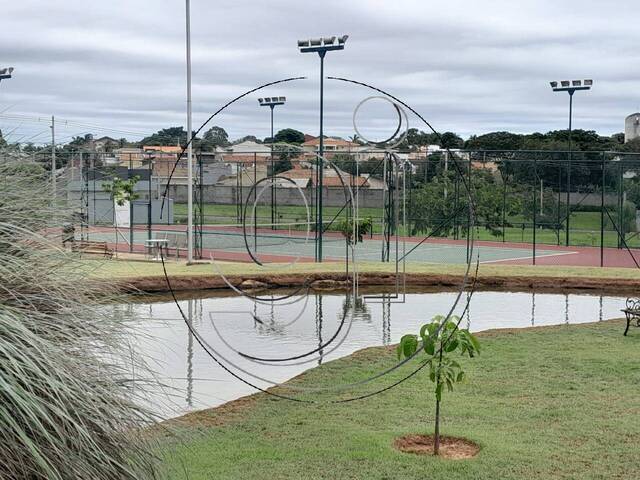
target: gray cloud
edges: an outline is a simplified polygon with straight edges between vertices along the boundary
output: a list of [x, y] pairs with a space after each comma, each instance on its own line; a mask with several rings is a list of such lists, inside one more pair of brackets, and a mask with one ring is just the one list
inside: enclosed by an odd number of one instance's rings
[[[559, 1], [541, 0], [479, 2], [451, 0], [443, 4], [421, 0], [296, 2], [281, 0], [266, 2], [192, 0], [194, 125], [198, 125], [229, 99], [259, 84], [294, 75], [308, 75], [308, 80], [266, 90], [261, 95], [286, 94], [290, 102], [277, 112], [276, 124], [317, 134], [318, 57], [297, 54], [295, 40], [325, 34], [351, 34], [345, 51], [328, 54], [325, 73], [367, 81], [387, 90], [413, 106], [439, 130], [452, 130], [464, 136], [500, 129], [525, 132], [565, 128], [568, 98], [551, 92], [547, 81], [555, 79], [594, 78], [594, 90], [575, 98], [575, 126], [609, 134], [622, 130], [624, 116], [639, 108], [640, 36], [636, 27], [640, 6], [634, 1]], [[152, 132], [162, 127], [185, 124], [184, 1], [148, 0], [100, 2], [23, 0], [3, 7], [3, 27], [0, 31], [1, 64], [16, 66], [14, 79], [0, 83], [0, 112], [36, 116], [55, 116], [123, 131], [121, 136], [136, 137], [128, 132]], [[372, 93], [363, 88], [327, 81], [326, 133], [352, 136], [351, 113], [358, 101]], [[268, 135], [268, 115], [258, 107], [255, 95], [239, 102], [213, 122], [226, 128], [233, 137], [249, 134]], [[35, 141], [46, 141], [46, 123], [0, 118], [0, 128], [15, 139], [35, 136]], [[370, 131], [384, 133], [390, 123], [384, 119], [363, 119]], [[61, 123], [59, 135], [69, 137], [84, 130]]]

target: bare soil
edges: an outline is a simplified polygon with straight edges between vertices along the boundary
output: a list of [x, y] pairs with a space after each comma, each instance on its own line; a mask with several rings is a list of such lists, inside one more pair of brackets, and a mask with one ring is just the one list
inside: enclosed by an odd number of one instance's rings
[[[532, 289], [554, 291], [565, 290], [629, 293], [637, 292], [640, 287], [639, 279], [568, 277], [480, 276], [476, 281], [476, 289], [501, 289], [524, 290]], [[350, 283], [343, 273], [325, 272], [321, 273], [258, 275], [236, 275], [227, 277], [230, 283], [238, 288], [253, 289], [295, 288], [308, 283], [313, 290], [345, 289]], [[213, 275], [209, 276], [194, 276], [183, 275], [170, 277], [171, 288], [175, 291], [183, 291], [209, 289], [216, 290], [228, 290], [228, 286], [221, 277]], [[464, 278], [459, 275], [407, 273], [406, 284], [412, 286], [450, 288], [460, 286]], [[167, 280], [161, 277], [142, 277], [126, 279], [119, 282], [120, 288], [125, 291], [132, 292], [160, 293], [169, 291]], [[364, 272], [359, 275], [359, 285], [364, 286], [382, 286], [395, 285], [395, 275], [386, 273]]]
[[[439, 456], [443, 458], [455, 460], [467, 459], [475, 457], [480, 452], [480, 447], [472, 441], [463, 438], [440, 436], [440, 449]], [[423, 455], [433, 455], [434, 436], [430, 435], [409, 434], [395, 439], [394, 443], [394, 447], [402, 452]]]

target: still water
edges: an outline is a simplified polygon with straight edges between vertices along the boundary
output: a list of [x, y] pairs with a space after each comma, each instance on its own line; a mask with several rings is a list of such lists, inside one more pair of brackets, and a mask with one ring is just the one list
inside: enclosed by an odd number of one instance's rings
[[[396, 343], [404, 333], [416, 333], [420, 326], [434, 316], [449, 312], [458, 296], [458, 292], [435, 292], [431, 293], [409, 293], [398, 298], [367, 298], [355, 303], [343, 293], [327, 293], [291, 298], [284, 305], [260, 304], [241, 297], [221, 296], [182, 300], [178, 303], [200, 340], [235, 372], [262, 387], [270, 387], [265, 381], [282, 382], [323, 362], [343, 356], [365, 347]], [[144, 356], [162, 389], [152, 394], [149, 400], [153, 408], [164, 417], [178, 416], [188, 411], [215, 406], [256, 391], [232, 377], [211, 359], [190, 331], [176, 304], [165, 296], [148, 302], [110, 306], [119, 314], [127, 317], [133, 327], [133, 347]], [[494, 328], [523, 328], [534, 326], [601, 321], [620, 316], [626, 298], [580, 294], [522, 293], [481, 291], [473, 293], [460, 326], [475, 332]], [[256, 362], [242, 356], [239, 352], [266, 359], [296, 356], [315, 349], [319, 350], [314, 355], [274, 365]], [[467, 293], [461, 297], [455, 312], [461, 315], [467, 303]], [[335, 340], [326, 345], [336, 333]]]

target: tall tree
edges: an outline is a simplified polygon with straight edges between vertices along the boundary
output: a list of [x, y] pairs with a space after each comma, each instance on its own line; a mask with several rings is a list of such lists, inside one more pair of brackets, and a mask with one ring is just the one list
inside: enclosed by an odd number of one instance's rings
[[218, 147], [223, 147], [229, 145], [228, 133], [221, 127], [217, 126], [213, 126], [207, 130], [204, 134], [202, 139], [201, 146], [203, 150], [212, 150]]
[[159, 131], [147, 137], [143, 138], [140, 142], [141, 145], [172, 146], [184, 145], [186, 143], [187, 133], [185, 129], [181, 126], [179, 127], [171, 127], [159, 130]]
[[294, 129], [289, 128], [278, 131], [275, 135], [274, 138], [276, 142], [282, 142], [286, 143], [299, 144], [304, 143], [304, 133]]

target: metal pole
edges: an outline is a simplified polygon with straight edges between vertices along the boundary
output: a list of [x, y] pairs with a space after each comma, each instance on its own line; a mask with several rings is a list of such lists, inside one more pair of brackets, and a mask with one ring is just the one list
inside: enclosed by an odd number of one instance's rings
[[567, 207], [566, 218], [566, 246], [569, 246], [570, 236], [570, 198], [571, 178], [572, 156], [572, 109], [573, 91], [569, 91], [570, 100], [569, 105], [569, 143], [568, 162], [567, 183], [567, 187], [566, 198], [567, 202], [566, 209]]
[[257, 154], [255, 151], [254, 154], [253, 183], [254, 187], [253, 189], [254, 193], [253, 197], [254, 203], [253, 215], [254, 229], [254, 251], [257, 255], [257, 212], [258, 208], [257, 201], [257, 191], [255, 187], [257, 180]]
[[186, 52], [187, 74], [187, 140], [188, 144], [187, 155], [188, 186], [187, 219], [187, 263], [193, 262], [193, 176], [192, 153], [192, 116], [191, 93], [191, 49], [190, 16], [190, 0], [186, 0]]
[[601, 185], [601, 204], [600, 227], [600, 266], [603, 267], [604, 265], [604, 203], [605, 181], [605, 154], [606, 153], [602, 152], [602, 161], [601, 168], [602, 172]]
[[152, 188], [151, 184], [153, 167], [152, 166], [153, 162], [150, 158], [148, 166], [149, 166], [148, 179], [148, 210], [147, 219], [148, 239], [152, 239]]
[[622, 248], [624, 244], [624, 238], [625, 234], [623, 220], [623, 209], [624, 205], [622, 192], [623, 174], [622, 161], [618, 161], [618, 166], [619, 175], [618, 182], [618, 248]]
[[[274, 132], [274, 109], [275, 105], [270, 105], [271, 135], [271, 174], [272, 177], [275, 175], [275, 166], [273, 156]], [[276, 195], [275, 184], [275, 180], [272, 178], [271, 185], [271, 228], [275, 231], [275, 199]]]
[[537, 214], [537, 207], [536, 203], [537, 197], [536, 192], [537, 162], [537, 158], [538, 157], [534, 156], [534, 176], [532, 188], [533, 200], [533, 234], [532, 238], [533, 242], [532, 249], [532, 261], [533, 265], [536, 265], [536, 248]]
[[323, 183], [323, 171], [324, 167], [323, 156], [324, 149], [323, 128], [324, 87], [324, 63], [325, 51], [319, 52], [320, 60], [320, 130], [319, 153], [319, 167], [317, 191], [317, 221], [316, 232], [317, 254], [316, 262], [322, 262], [323, 220], [323, 197], [322, 193]]
[[51, 171], [52, 193], [52, 200], [54, 203], [57, 194], [56, 179], [56, 154], [55, 131], [55, 119], [52, 114], [51, 121], [51, 133], [52, 137], [51, 158]]

